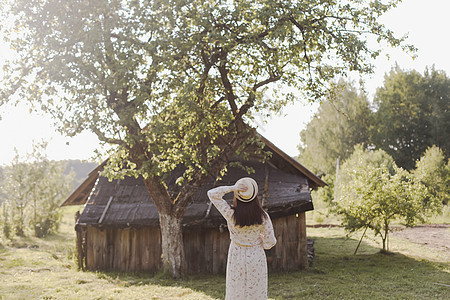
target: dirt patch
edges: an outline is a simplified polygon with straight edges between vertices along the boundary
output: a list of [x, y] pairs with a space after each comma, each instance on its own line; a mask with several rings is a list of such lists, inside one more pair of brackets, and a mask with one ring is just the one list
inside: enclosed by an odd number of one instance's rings
[[436, 249], [442, 251], [446, 252], [450, 250], [450, 224], [443, 224], [441, 225], [426, 225], [418, 226], [411, 228], [406, 228], [395, 230], [392, 234], [396, 236], [404, 238], [412, 242]]

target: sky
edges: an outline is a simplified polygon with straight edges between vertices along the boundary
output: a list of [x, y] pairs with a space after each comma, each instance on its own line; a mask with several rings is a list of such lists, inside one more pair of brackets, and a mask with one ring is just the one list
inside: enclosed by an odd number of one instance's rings
[[[435, 65], [436, 69], [443, 70], [450, 76], [450, 40], [447, 33], [450, 28], [450, 19], [448, 15], [450, 4], [449, 0], [404, 0], [399, 6], [389, 12], [381, 18], [382, 22], [399, 36], [408, 35], [408, 42], [418, 48], [415, 59], [398, 49], [385, 49], [385, 53], [389, 54], [389, 60], [384, 54], [375, 61], [375, 74], [364, 76], [365, 88], [371, 99], [377, 88], [382, 86], [384, 76], [396, 63], [404, 70], [416, 70], [422, 73], [427, 66]], [[19, 155], [24, 155], [31, 150], [33, 142], [48, 141], [47, 154], [48, 158], [53, 160], [72, 159], [91, 160], [94, 156], [94, 150], [99, 148], [99, 142], [94, 134], [87, 132], [72, 138], [63, 136], [56, 132], [51, 119], [47, 116], [29, 112], [28, 108], [22, 105], [16, 107], [0, 106], [0, 165], [8, 165], [14, 157], [17, 149]], [[272, 116], [264, 123], [261, 119], [258, 123], [258, 132], [264, 136], [290, 156], [298, 156], [299, 134], [317, 111], [318, 104], [310, 104], [304, 103], [299, 103], [286, 107], [281, 115]], [[0, 43], [0, 65], [2, 61], [1, 57], [6, 57], [9, 51]]]

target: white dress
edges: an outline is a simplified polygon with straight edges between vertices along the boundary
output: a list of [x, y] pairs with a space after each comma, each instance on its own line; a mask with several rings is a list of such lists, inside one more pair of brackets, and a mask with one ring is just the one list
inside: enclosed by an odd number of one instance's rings
[[230, 234], [231, 241], [228, 254], [226, 277], [226, 299], [239, 300], [252, 300], [267, 299], [267, 263], [264, 249], [271, 249], [276, 243], [272, 223], [267, 213], [262, 224], [241, 227], [235, 225], [233, 218], [233, 210], [227, 202], [222, 198], [225, 194], [233, 191], [233, 188], [228, 186], [221, 186], [208, 191], [208, 197], [226, 220]]

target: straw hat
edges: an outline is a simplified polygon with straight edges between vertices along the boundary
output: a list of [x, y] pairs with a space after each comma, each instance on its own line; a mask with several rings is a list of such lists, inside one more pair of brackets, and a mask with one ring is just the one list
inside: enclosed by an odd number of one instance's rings
[[234, 185], [243, 184], [247, 187], [247, 191], [244, 192], [240, 191], [236, 191], [235, 194], [237, 199], [243, 202], [249, 202], [251, 201], [257, 196], [258, 192], [258, 187], [257, 182], [253, 179], [249, 177], [245, 177], [240, 179]]

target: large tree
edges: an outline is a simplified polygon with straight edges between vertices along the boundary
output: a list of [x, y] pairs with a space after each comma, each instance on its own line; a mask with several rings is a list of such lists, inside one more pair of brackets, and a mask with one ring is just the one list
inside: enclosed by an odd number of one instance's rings
[[372, 125], [372, 113], [370, 109], [369, 101], [364, 93], [356, 88], [350, 83], [346, 83], [341, 80], [337, 86], [334, 92], [329, 94], [319, 107], [318, 111], [300, 134], [302, 144], [299, 147], [300, 152], [299, 159], [309, 168], [317, 174], [333, 174], [336, 169], [337, 160], [343, 161], [349, 157], [353, 151], [354, 146], [361, 143], [367, 145], [370, 139], [369, 132]]
[[405, 71], [396, 66], [385, 77], [384, 86], [377, 90], [374, 100], [376, 108], [374, 132], [372, 134], [372, 142], [377, 148], [382, 149], [391, 155], [399, 166], [410, 170], [414, 168], [416, 160], [420, 158], [427, 148], [435, 145], [442, 149], [444, 155], [448, 158], [450, 154], [450, 142], [448, 135], [450, 128], [450, 80], [444, 72], [431, 68], [426, 70], [423, 75], [416, 71]]
[[[63, 1], [55, 0], [6, 0], [3, 7], [4, 19], [14, 19], [13, 25], [7, 30], [9, 42], [20, 58], [8, 66], [3, 100], [17, 98], [30, 101], [54, 115], [63, 133], [72, 136], [84, 130], [92, 130], [105, 143], [116, 145], [105, 171], [112, 176], [141, 175], [159, 211], [162, 240], [163, 266], [177, 277], [183, 272], [184, 262], [181, 220], [185, 209], [195, 191], [211, 176], [217, 177], [224, 169], [230, 157], [236, 154], [244, 155], [256, 136], [248, 125], [257, 110], [269, 114], [301, 96], [312, 100], [320, 98], [328, 88], [327, 82], [350, 71], [368, 72], [372, 70], [371, 59], [377, 56], [386, 44], [394, 47], [403, 45], [403, 39], [398, 39], [376, 19], [399, 1], [371, 1], [364, 3], [358, 0], [276, 1], [267, 0], [235, 1], [164, 0], [160, 1], [134, 0]], [[179, 171], [176, 190], [168, 190], [166, 175], [175, 170]], [[304, 93], [283, 93], [285, 86], [290, 86]], [[377, 47], [369, 47], [368, 40], [372, 37], [381, 43]], [[269, 85], [274, 95], [265, 94]]]

